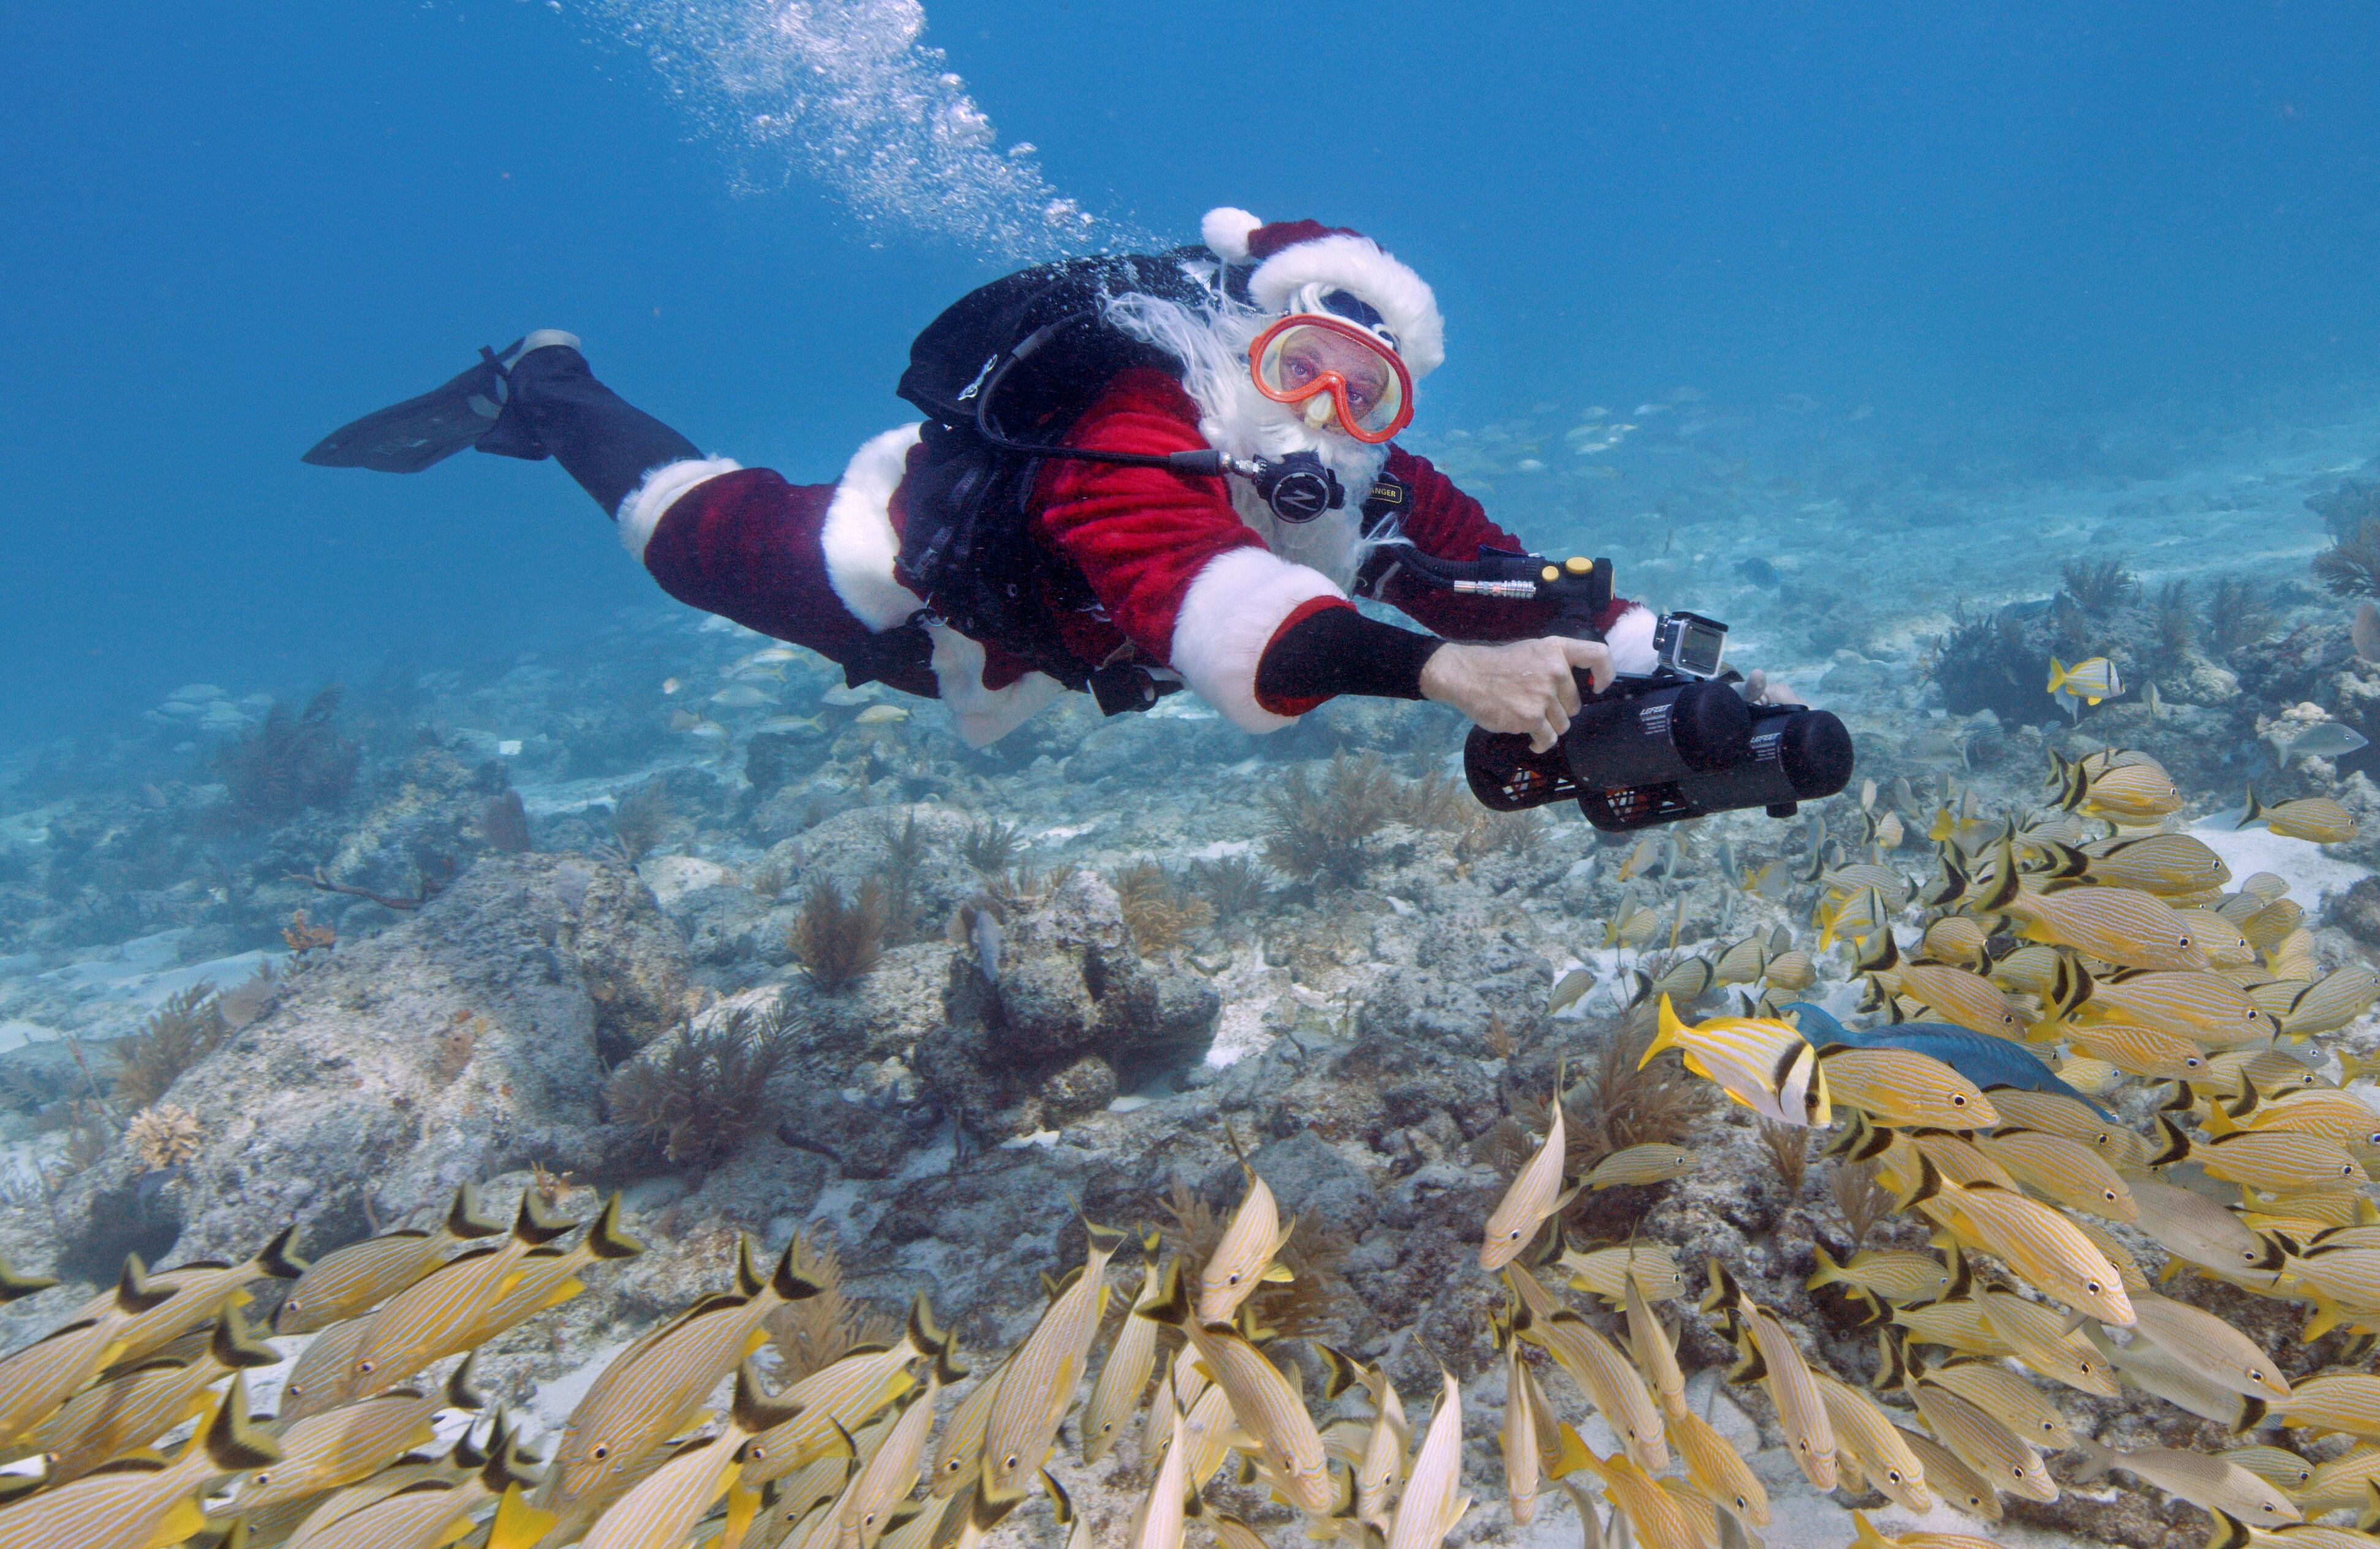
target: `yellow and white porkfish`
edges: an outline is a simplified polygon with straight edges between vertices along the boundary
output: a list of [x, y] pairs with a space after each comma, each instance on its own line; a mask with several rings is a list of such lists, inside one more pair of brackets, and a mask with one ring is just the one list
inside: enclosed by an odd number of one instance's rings
[[1814, 1049], [1790, 1022], [1765, 1018], [1720, 1017], [1690, 1027], [1681, 1021], [1666, 994], [1659, 1003], [1657, 1034], [1639, 1061], [1639, 1069], [1663, 1050], [1677, 1048], [1689, 1070], [1718, 1084], [1731, 1100], [1771, 1120], [1795, 1126], [1825, 1128], [1833, 1120], [1828, 1087]]

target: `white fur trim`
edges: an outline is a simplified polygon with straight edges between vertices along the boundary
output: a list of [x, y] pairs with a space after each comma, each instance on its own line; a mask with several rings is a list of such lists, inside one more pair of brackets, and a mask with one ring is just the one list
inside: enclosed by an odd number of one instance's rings
[[939, 685], [941, 703], [953, 715], [957, 734], [972, 748], [980, 749], [991, 745], [1067, 692], [1062, 683], [1036, 670], [998, 690], [987, 689], [981, 677], [987, 655], [983, 645], [938, 621], [926, 626], [932, 641], [931, 665]]
[[1658, 665], [1654, 640], [1656, 616], [1640, 604], [1629, 606], [1605, 633], [1605, 642], [1610, 651], [1615, 673], [1642, 677], [1652, 673]]
[[1398, 340], [1402, 356], [1410, 373], [1417, 380], [1444, 361], [1444, 325], [1431, 288], [1415, 272], [1365, 237], [1341, 234], [1296, 243], [1266, 259], [1249, 276], [1249, 297], [1265, 311], [1280, 311], [1300, 287], [1313, 282], [1352, 291], [1374, 307]]
[[1191, 689], [1234, 724], [1250, 732], [1269, 732], [1293, 724], [1294, 718], [1274, 714], [1257, 702], [1255, 680], [1261, 655], [1284, 620], [1302, 604], [1319, 597], [1344, 597], [1342, 590], [1315, 569], [1288, 563], [1262, 548], [1249, 546], [1225, 551], [1201, 568], [1187, 590], [1178, 612], [1170, 651], [1172, 665]]
[[839, 482], [820, 533], [829, 584], [852, 615], [875, 632], [899, 627], [926, 604], [894, 579], [893, 567], [899, 544], [890, 518], [889, 503], [905, 472], [906, 453], [919, 437], [922, 421], [883, 433], [866, 443], [852, 458]]
[[617, 528], [625, 548], [641, 563], [654, 530], [674, 503], [698, 484], [720, 475], [739, 470], [742, 465], [729, 458], [681, 459], [649, 470], [642, 482], [623, 500], [616, 516]]
[[1244, 262], [1251, 257], [1249, 238], [1263, 223], [1254, 213], [1233, 207], [1220, 207], [1208, 212], [1201, 221], [1201, 237], [1206, 246], [1219, 258], [1228, 262]]

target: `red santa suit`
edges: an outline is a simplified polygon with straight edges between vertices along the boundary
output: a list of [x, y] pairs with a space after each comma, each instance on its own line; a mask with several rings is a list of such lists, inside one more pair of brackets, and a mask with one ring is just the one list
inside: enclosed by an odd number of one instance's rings
[[[1340, 690], [1418, 695], [1418, 669], [1428, 644], [1360, 616], [1341, 580], [1275, 554], [1234, 501], [1228, 477], [1054, 458], [1043, 462], [1026, 515], [1052, 574], [1080, 584], [1045, 597], [1064, 646], [1086, 673], [1125, 652], [1143, 665], [1169, 671], [1234, 724], [1254, 733], [1280, 729]], [[849, 665], [875, 635], [920, 621], [933, 642], [929, 673], [887, 673], [894, 686], [942, 699], [970, 744], [988, 745], [1066, 690], [990, 640], [972, 640], [941, 622], [898, 566], [905, 484], [921, 425], [889, 430], [863, 445], [835, 483], [805, 485], [722, 458], [681, 460], [652, 470], [617, 510], [622, 541], [674, 598]], [[1415, 275], [1362, 238], [1301, 224], [1268, 254], [1253, 218], [1221, 211], [1208, 220], [1208, 241], [1224, 258], [1259, 256], [1281, 290], [1315, 274], [1354, 273], [1358, 291], [1399, 325], [1409, 363], [1427, 370], [1441, 353], [1435, 304]], [[1204, 409], [1172, 374], [1142, 366], [1114, 376], [1064, 437], [1069, 447], [1159, 455], [1208, 447]], [[1390, 446], [1381, 470], [1410, 489], [1396, 536], [1432, 556], [1469, 560], [1486, 546], [1515, 552], [1524, 546], [1425, 458]], [[1378, 596], [1439, 636], [1473, 641], [1528, 638], [1550, 621], [1535, 609], [1453, 595], [1390, 571]], [[1623, 601], [1599, 622], [1618, 655], [1650, 654], [1651, 616]], [[1376, 687], [1348, 654], [1410, 658]], [[1326, 665], [1307, 671], [1280, 671], [1290, 652]]]

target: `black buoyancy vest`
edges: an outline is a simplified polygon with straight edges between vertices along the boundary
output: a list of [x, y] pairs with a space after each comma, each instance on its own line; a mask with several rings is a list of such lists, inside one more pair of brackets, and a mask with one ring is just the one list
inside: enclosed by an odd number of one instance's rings
[[[1214, 300], [1212, 261], [1200, 247], [1164, 254], [1081, 258], [1037, 265], [979, 287], [949, 307], [917, 337], [897, 393], [929, 417], [903, 485], [904, 526], [898, 565], [903, 580], [927, 598], [931, 611], [965, 635], [998, 645], [1073, 689], [1085, 689], [1090, 674], [1062, 643], [1050, 599], [1061, 607], [1091, 606], [1095, 601], [1079, 572], [1048, 552], [1034, 537], [1028, 506], [1041, 459], [1031, 448], [1057, 446], [1113, 378], [1126, 369], [1148, 365], [1179, 376], [1179, 362], [1109, 323], [1104, 309], [1120, 295], [1148, 294], [1193, 307]], [[1203, 273], [1189, 266], [1207, 257]]]

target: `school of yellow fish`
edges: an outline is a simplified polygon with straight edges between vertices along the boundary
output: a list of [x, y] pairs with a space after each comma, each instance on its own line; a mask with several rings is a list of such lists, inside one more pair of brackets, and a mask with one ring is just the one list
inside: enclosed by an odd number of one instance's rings
[[[1657, 1020], [1645, 1059], [1670, 1053], [1771, 1123], [1832, 1130], [1839, 1165], [1867, 1164], [1931, 1244], [1817, 1255], [1812, 1277], [1877, 1330], [1874, 1374], [1834, 1372], [1715, 1260], [1698, 1307], [1738, 1352], [1728, 1380], [1765, 1394], [1795, 1463], [1814, 1489], [1998, 1521], [2001, 1497], [2057, 1499], [2046, 1454], [2079, 1452], [2079, 1481], [2117, 1473], [2213, 1513], [2216, 1545], [2380, 1545], [2380, 1377], [2364, 1369], [2380, 1336], [2380, 1218], [2367, 1194], [2380, 1112], [2325, 1076], [2320, 1043], [2380, 1000], [2380, 976], [2359, 965], [2320, 971], [2302, 909], [2275, 876], [2233, 879], [2208, 846], [2162, 826], [2180, 797], [2152, 759], [2114, 750], [2053, 765], [2046, 810], [1994, 824], [1946, 802], [1933, 822], [1934, 875], [1919, 883], [1890, 864], [1903, 826], [1864, 791], [1865, 860], [1815, 844], [1816, 954], [1770, 933], [1669, 962], [1636, 986]], [[587, 1222], [562, 1219], [530, 1189], [504, 1226], [462, 1189], [436, 1229], [395, 1231], [304, 1261], [287, 1231], [247, 1261], [148, 1270], [139, 1262], [48, 1336], [0, 1360], [0, 1548], [484, 1549], [916, 1549], [974, 1544], [1037, 1499], [1064, 1548], [1177, 1549], [1194, 1531], [1232, 1549], [1274, 1542], [1206, 1496], [1219, 1476], [1263, 1490], [1313, 1538], [1373, 1549], [1431, 1549], [1467, 1517], [1462, 1385], [1446, 1372], [1418, 1423], [1384, 1368], [1318, 1344], [1319, 1398], [1254, 1313], [1294, 1233], [1263, 1178], [1244, 1165], [1245, 1191], [1211, 1250], [1194, 1259], [1099, 1225], [1022, 1342], [967, 1371], [921, 1295], [897, 1343], [863, 1347], [779, 1387], [761, 1359], [771, 1314], [821, 1294], [795, 1243], [767, 1267], [743, 1243], [729, 1285], [629, 1344], [595, 1373], [557, 1433], [534, 1442], [477, 1387], [478, 1348], [581, 1293], [589, 1275], [643, 1250], [613, 1199]], [[1566, 1119], [1553, 1101], [1541, 1143], [1479, 1227], [1502, 1400], [1500, 1511], [1529, 1524], [1550, 1496], [1568, 1500], [1588, 1544], [1706, 1549], [1756, 1545], [1772, 1506], [1750, 1464], [1689, 1404], [1670, 1303], [1688, 1296], [1686, 1268], [1658, 1243], [1576, 1244], [1561, 1222], [1581, 1191], [1664, 1183], [1696, 1165], [1691, 1146], [1637, 1144], [1568, 1177]], [[1992, 1084], [1914, 1049], [1807, 1039], [1778, 1005], [1809, 986], [1839, 941], [1885, 1023], [1918, 1020], [2037, 1052], [2078, 1092], [2164, 1083], [2153, 1137], [2063, 1092]], [[2215, 1315], [2156, 1291], [2184, 1272], [2305, 1306], [2304, 1339], [2349, 1330], [2342, 1365], [2290, 1382], [2275, 1354]], [[2236, 1433], [2227, 1452], [2108, 1447], [2071, 1428], [2056, 1389], [2114, 1397], [2128, 1385]], [[1087, 1470], [1130, 1445], [1137, 1510], [1095, 1528], [1056, 1470]], [[273, 1335], [304, 1337], [269, 1419], [250, 1413], [249, 1372], [285, 1363], [244, 1311], [269, 1285]], [[2351, 835], [2352, 817], [2326, 798], [2260, 806], [2249, 817], [2311, 841]], [[1979, 1536], [1883, 1530], [1855, 1511], [1852, 1549], [1976, 1549]], [[1608, 1456], [1560, 1415], [1554, 1372], [1609, 1432]], [[2353, 1443], [2320, 1462], [2254, 1434], [2277, 1429]], [[1677, 1007], [1743, 985], [1744, 1014], [1688, 1021]], [[52, 1285], [0, 1267], [0, 1301]], [[1609, 934], [1640, 945], [1658, 932], [1628, 917]]]

